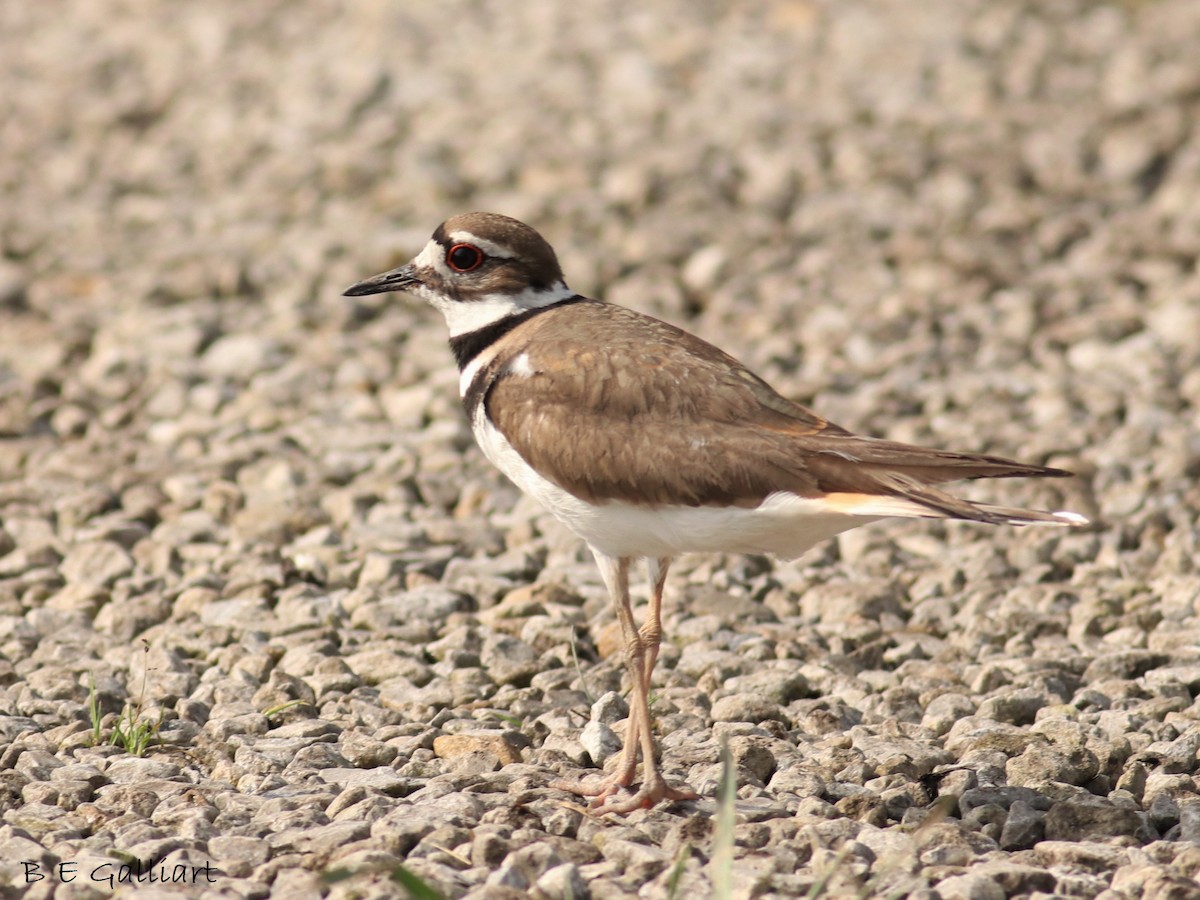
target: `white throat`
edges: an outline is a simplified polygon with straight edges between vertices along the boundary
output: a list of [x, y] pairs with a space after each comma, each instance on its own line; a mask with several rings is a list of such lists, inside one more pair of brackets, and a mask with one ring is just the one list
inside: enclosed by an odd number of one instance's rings
[[479, 330], [509, 317], [517, 315], [532, 309], [547, 307], [574, 296], [573, 292], [561, 281], [549, 288], [538, 291], [528, 289], [517, 294], [489, 294], [470, 300], [458, 301], [423, 289], [419, 295], [443, 314], [451, 337], [456, 337]]
[[[448, 326], [450, 337], [456, 337], [473, 332], [507, 318], [527, 311], [552, 305], [576, 295], [560, 280], [553, 285], [541, 290], [528, 289], [517, 294], [500, 293], [485, 295], [471, 300], [457, 301], [423, 286], [415, 288], [413, 292], [442, 313]], [[416, 267], [434, 269], [445, 281], [456, 277], [443, 260], [444, 250], [437, 241], [431, 240], [413, 262]], [[490, 256], [501, 257], [507, 256], [501, 249], [466, 232], [456, 232], [450, 237], [479, 244]]]

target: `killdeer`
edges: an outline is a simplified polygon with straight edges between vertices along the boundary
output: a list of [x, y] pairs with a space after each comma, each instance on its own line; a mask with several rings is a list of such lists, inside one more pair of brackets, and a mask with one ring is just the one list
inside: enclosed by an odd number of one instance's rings
[[[347, 297], [407, 290], [442, 312], [448, 326], [450, 346], [461, 373], [460, 394], [477, 441], [488, 459], [587, 543], [599, 566], [622, 630], [631, 701], [624, 747], [614, 774], [598, 783], [561, 785], [588, 796], [604, 811], [625, 812], [666, 800], [695, 799], [693, 791], [667, 784], [658, 767], [647, 694], [661, 639], [661, 601], [668, 565], [681, 553], [712, 551], [769, 554], [788, 560], [842, 531], [888, 517], [970, 520], [990, 524], [1076, 526], [1088, 521], [1076, 513], [1035, 511], [970, 502], [944, 492], [937, 485], [961, 479], [1025, 476], [1066, 476], [1068, 472], [991, 456], [935, 450], [854, 434], [785, 398], [731, 356], [686, 331], [630, 309], [581, 296], [567, 287], [553, 248], [532, 228], [511, 218], [486, 212], [455, 216], [438, 227], [421, 253], [409, 263], [351, 286]], [[651, 590], [645, 621], [638, 628], [630, 602], [629, 569], [634, 559], [647, 560]], [[634, 784], [639, 751], [644, 770], [641, 786], [632, 796], [617, 796]]]

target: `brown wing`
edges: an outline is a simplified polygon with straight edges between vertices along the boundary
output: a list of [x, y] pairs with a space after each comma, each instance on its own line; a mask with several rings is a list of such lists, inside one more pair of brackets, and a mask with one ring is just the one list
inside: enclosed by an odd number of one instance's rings
[[[497, 358], [494, 377], [484, 398], [490, 418], [522, 457], [560, 487], [593, 502], [617, 500], [644, 505], [756, 505], [772, 492], [789, 491], [805, 497], [840, 492], [906, 496], [962, 516], [972, 507], [924, 486], [961, 478], [1064, 473], [990, 457], [929, 450], [855, 435], [782, 396], [726, 353], [676, 327], [618, 306], [589, 301], [532, 319], [513, 332], [512, 351]], [[525, 358], [520, 368], [507, 364], [518, 354]], [[603, 343], [587, 340], [588, 334], [603, 335]]]

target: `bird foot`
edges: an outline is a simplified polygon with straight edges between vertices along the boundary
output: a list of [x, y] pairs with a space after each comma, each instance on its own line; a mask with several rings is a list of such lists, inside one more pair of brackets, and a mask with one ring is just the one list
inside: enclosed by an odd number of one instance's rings
[[593, 798], [588, 808], [595, 809], [604, 804], [608, 798], [614, 796], [627, 788], [632, 781], [631, 777], [618, 775], [588, 781], [578, 780], [558, 780], [549, 784], [552, 788], [569, 792], [585, 797]]
[[622, 816], [638, 809], [649, 809], [661, 802], [672, 802], [698, 799], [699, 795], [689, 789], [673, 787], [660, 777], [652, 778], [630, 796], [613, 799], [627, 789], [631, 780], [619, 775], [588, 783], [577, 781], [559, 781], [552, 783], [551, 787], [593, 798], [588, 809], [598, 814], [614, 813]]
[[638, 809], [649, 809], [662, 802], [670, 802], [694, 800], [699, 798], [698, 794], [687, 788], [678, 788], [668, 785], [665, 780], [660, 778], [645, 784], [631, 796], [615, 801], [604, 800], [597, 804], [594, 800], [593, 807], [598, 814], [614, 813], [623, 816]]

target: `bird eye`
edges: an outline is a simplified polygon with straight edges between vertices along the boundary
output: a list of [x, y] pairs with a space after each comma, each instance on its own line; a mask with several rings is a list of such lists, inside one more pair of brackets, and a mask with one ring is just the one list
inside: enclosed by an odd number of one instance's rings
[[456, 272], [463, 273], [471, 271], [477, 268], [483, 263], [485, 256], [480, 249], [470, 244], [461, 243], [453, 246], [447, 251], [446, 260], [448, 266]]

